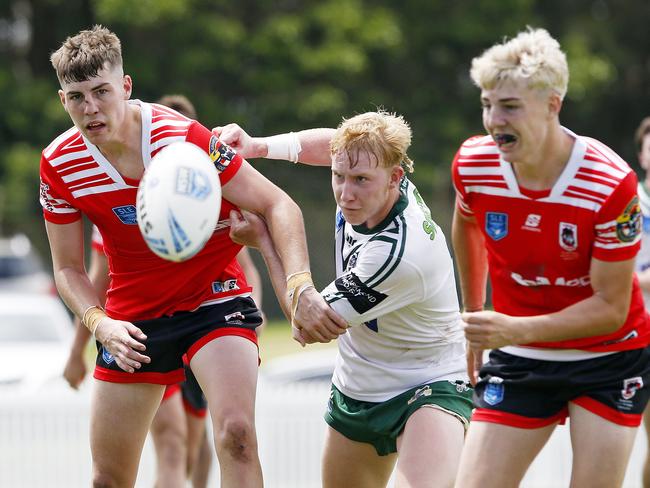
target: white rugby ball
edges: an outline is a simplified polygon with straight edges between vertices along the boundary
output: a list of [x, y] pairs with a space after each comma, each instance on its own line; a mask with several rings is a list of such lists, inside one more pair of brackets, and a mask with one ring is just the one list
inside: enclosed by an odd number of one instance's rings
[[136, 212], [138, 225], [144, 239], [150, 250], [163, 259], [178, 262], [189, 259], [202, 249], [215, 230], [219, 215], [221, 202], [221, 188], [217, 171], [208, 154], [192, 143], [186, 142], [176, 142], [165, 147], [156, 154], [146, 170], [138, 188]]

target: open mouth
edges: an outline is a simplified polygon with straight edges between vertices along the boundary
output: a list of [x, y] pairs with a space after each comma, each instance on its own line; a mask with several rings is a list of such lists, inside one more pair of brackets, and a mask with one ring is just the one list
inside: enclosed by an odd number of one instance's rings
[[499, 146], [515, 142], [517, 139], [514, 135], [510, 134], [497, 134], [493, 136], [493, 137], [495, 141]]
[[87, 124], [86, 128], [91, 131], [99, 129], [105, 126], [106, 125], [100, 122], [92, 122], [88, 124]]

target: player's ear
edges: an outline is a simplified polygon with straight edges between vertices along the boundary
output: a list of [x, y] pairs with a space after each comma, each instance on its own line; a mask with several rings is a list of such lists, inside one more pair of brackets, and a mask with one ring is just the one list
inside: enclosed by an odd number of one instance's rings
[[124, 75], [123, 78], [123, 83], [124, 99], [126, 100], [130, 99], [132, 92], [132, 88], [133, 84], [132, 79], [129, 75]]
[[58, 93], [60, 100], [63, 106], [65, 111], [67, 112], [66, 100], [64, 91], [60, 89], [57, 93]]
[[399, 187], [400, 183], [405, 172], [401, 165], [399, 165], [392, 168], [390, 177], [389, 186], [391, 189], [395, 187]]
[[556, 93], [552, 92], [549, 97], [548, 105], [550, 113], [555, 116], [559, 116], [562, 106], [563, 101], [561, 97]]

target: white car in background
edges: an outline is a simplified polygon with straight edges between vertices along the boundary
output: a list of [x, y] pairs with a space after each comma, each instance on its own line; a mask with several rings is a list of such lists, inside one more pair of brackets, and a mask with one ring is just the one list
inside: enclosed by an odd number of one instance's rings
[[36, 391], [51, 382], [63, 382], [62, 372], [67, 358], [73, 332], [73, 325], [70, 316], [61, 301], [55, 296], [44, 294], [0, 293], [0, 394], [7, 389], [18, 392]]
[[0, 294], [6, 291], [15, 292], [42, 293], [56, 295], [53, 279], [45, 269], [39, 257], [34, 251], [30, 240], [23, 234], [17, 234], [10, 237], [0, 237]]

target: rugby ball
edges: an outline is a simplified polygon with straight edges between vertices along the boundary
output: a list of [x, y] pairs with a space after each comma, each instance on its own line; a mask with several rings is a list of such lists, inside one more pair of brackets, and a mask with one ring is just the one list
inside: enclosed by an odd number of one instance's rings
[[219, 216], [221, 201], [221, 188], [217, 171], [208, 154], [190, 142], [175, 142], [165, 147], [156, 154], [145, 171], [138, 188], [136, 210], [137, 222], [142, 235], [149, 249], [161, 258], [176, 262], [187, 260], [199, 252], [214, 232]]

